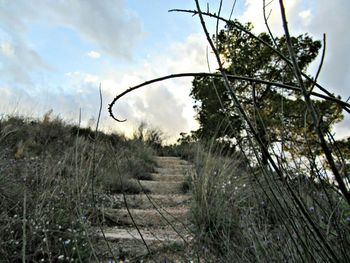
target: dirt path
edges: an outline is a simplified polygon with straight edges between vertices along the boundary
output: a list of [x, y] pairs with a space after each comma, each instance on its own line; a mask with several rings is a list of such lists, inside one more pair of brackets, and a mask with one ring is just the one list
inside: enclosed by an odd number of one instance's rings
[[190, 260], [184, 254], [185, 248], [188, 247], [191, 237], [189, 226], [188, 213], [190, 198], [190, 194], [186, 192], [187, 188], [186, 183], [186, 176], [189, 176], [192, 167], [189, 163], [176, 157], [156, 157], [157, 167], [155, 168], [156, 173], [152, 174], [152, 180], [140, 180], [139, 182], [147, 193], [123, 195], [117, 195], [113, 196], [115, 204], [112, 206], [121, 208], [103, 208], [103, 215], [108, 227], [103, 228], [104, 235], [108, 243], [102, 238], [99, 250], [103, 252], [101, 256], [108, 263], [111, 258], [111, 249], [116, 259], [126, 262], [189, 262]]

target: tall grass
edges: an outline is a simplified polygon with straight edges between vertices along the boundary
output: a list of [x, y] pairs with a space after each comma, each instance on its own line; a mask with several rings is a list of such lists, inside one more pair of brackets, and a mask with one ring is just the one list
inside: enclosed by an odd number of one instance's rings
[[[259, 167], [249, 168], [247, 160], [239, 154], [228, 156], [222, 155], [220, 149], [214, 149], [209, 147], [199, 146], [194, 152], [195, 156], [194, 161], [196, 169], [196, 173], [192, 179], [192, 188], [193, 200], [191, 210], [191, 217], [196, 229], [197, 237], [201, 246], [201, 252], [216, 262], [334, 262], [328, 251], [323, 249], [323, 245], [315, 236], [313, 229], [309, 227], [298, 207], [285, 186], [285, 182], [281, 181], [276, 174], [272, 173], [266, 178], [261, 172]], [[304, 204], [308, 214], [321, 232], [328, 245], [340, 262], [347, 262], [350, 255], [348, 248], [350, 244], [349, 235], [350, 226], [348, 217], [350, 210], [346, 203], [331, 186], [325, 186], [305, 176], [300, 175], [290, 182], [290, 184]]]
[[[141, 142], [137, 141], [130, 141], [121, 135], [113, 134], [108, 135], [85, 128], [66, 124], [62, 120], [45, 115], [42, 121], [9, 116], [0, 120], [0, 204], [1, 208], [0, 217], [0, 262], [89, 262], [98, 261], [98, 252], [94, 248], [97, 241], [93, 226], [97, 220], [94, 207], [99, 205], [107, 193], [121, 191], [117, 178], [120, 173], [126, 183], [128, 178], [142, 177], [143, 172], [152, 171], [152, 161], [153, 151]], [[91, 196], [91, 186], [94, 166], [95, 174], [94, 186], [97, 204], [93, 203]], [[119, 155], [118, 162], [122, 164], [117, 172], [114, 160], [116, 156], [115, 152]], [[127, 161], [121, 157], [128, 157]]]

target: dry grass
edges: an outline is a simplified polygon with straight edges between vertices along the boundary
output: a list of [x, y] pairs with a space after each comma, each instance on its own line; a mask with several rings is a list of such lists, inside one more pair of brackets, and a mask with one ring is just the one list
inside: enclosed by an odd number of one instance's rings
[[[223, 156], [219, 152], [200, 145], [194, 152], [195, 156], [196, 175], [192, 179], [192, 187], [193, 199], [191, 213], [201, 251], [216, 262], [303, 262], [332, 262], [330, 253], [323, 249], [323, 244], [318, 240], [313, 231], [306, 223], [299, 208], [291, 196], [284, 182], [279, 179], [276, 174], [272, 173], [267, 177], [261, 173], [259, 167], [248, 168], [246, 161], [240, 155]], [[296, 191], [312, 220], [319, 230], [332, 251], [341, 262], [346, 262], [349, 257], [350, 242], [348, 233], [350, 229], [349, 218], [350, 210], [345, 202], [331, 186], [325, 186], [306, 177], [299, 176], [298, 178], [289, 182], [290, 186]]]
[[135, 178], [142, 177], [142, 172], [152, 171], [152, 161], [153, 151], [141, 142], [129, 141], [122, 136], [114, 134], [107, 135], [100, 132], [96, 133], [87, 128], [81, 129], [76, 126], [64, 124], [59, 118], [52, 119], [45, 114], [44, 121], [33, 120], [16, 117], [3, 118], [0, 123], [0, 204], [2, 208], [0, 214], [0, 249], [0, 258], [5, 262], [54, 262], [61, 261], [88, 262], [97, 261], [94, 246], [95, 240], [91, 225], [96, 223], [95, 208], [107, 192], [119, 192], [120, 188], [117, 182], [119, 177], [126, 182], [126, 178]]

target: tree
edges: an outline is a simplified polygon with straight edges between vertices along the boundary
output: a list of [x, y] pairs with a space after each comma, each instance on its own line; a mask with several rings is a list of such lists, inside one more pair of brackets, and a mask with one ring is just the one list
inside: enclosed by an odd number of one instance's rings
[[[268, 148], [272, 143], [284, 141], [286, 148], [293, 148], [289, 142], [305, 141], [305, 134], [313, 144], [316, 138], [313, 134], [311, 117], [307, 113], [307, 108], [301, 95], [295, 91], [281, 89], [272, 85], [254, 83], [246, 81], [232, 81], [231, 84], [244, 109], [253, 123], [254, 127], [265, 147]], [[293, 70], [284, 60], [264, 44], [233, 26], [229, 24], [216, 36], [217, 48], [223, 61], [226, 73], [298, 86]], [[200, 127], [195, 133], [198, 137], [207, 139], [226, 137], [235, 138], [238, 142], [242, 140], [243, 123], [229, 93], [226, 89], [222, 79], [209, 77], [195, 77], [190, 95], [195, 99], [195, 108]], [[315, 59], [321, 47], [320, 41], [314, 41], [309, 35], [305, 34], [292, 38], [300, 69], [304, 72], [310, 63]], [[315, 105], [322, 118], [325, 129], [330, 129], [334, 123], [342, 120], [341, 108], [327, 101], [316, 101]], [[288, 52], [285, 36], [273, 39], [266, 33], [261, 33], [258, 37], [267, 43], [274, 46], [288, 58]], [[249, 23], [241, 26], [250, 31], [254, 27]], [[305, 81], [306, 86], [311, 89], [313, 83]], [[264, 157], [262, 162], [267, 163]]]

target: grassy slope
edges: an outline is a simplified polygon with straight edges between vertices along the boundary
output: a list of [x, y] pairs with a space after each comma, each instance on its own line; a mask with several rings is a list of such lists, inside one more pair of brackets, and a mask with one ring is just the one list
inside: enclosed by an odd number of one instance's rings
[[[82, 262], [95, 261], [94, 240], [91, 226], [98, 220], [94, 207], [106, 201], [105, 196], [111, 193], [123, 191], [134, 193], [140, 190], [137, 186], [127, 183], [128, 178], [148, 179], [154, 163], [151, 157], [156, 153], [139, 140], [128, 140], [117, 134], [107, 135], [65, 124], [58, 119], [45, 118], [39, 121], [11, 117], [0, 120], [0, 233], [0, 262], [19, 262], [24, 256], [27, 262], [55, 262], [59, 260]], [[197, 237], [199, 253], [210, 262], [297, 262], [306, 261], [327, 262], [327, 252], [305, 222], [283, 183], [270, 173], [271, 177], [265, 177], [255, 168], [248, 169], [243, 159], [236, 155], [226, 156], [197, 144], [175, 146], [161, 149], [164, 154], [176, 154], [194, 162], [197, 173], [190, 181], [193, 198], [191, 213]], [[348, 208], [331, 187], [321, 188], [319, 184], [298, 176], [298, 180], [290, 182], [303, 203], [313, 221], [332, 250], [340, 260], [345, 262], [349, 257], [349, 230], [350, 212]]]
[[17, 262], [25, 258], [27, 262], [55, 262], [58, 260], [88, 262], [95, 260], [94, 241], [90, 225], [96, 221], [94, 209], [108, 193], [120, 192], [122, 187], [128, 192], [139, 192], [137, 186], [126, 183], [126, 179], [131, 177], [144, 178], [148, 177], [147, 171], [152, 172], [154, 152], [142, 142], [138, 140], [128, 140], [117, 134], [107, 135], [100, 132], [96, 134], [89, 129], [80, 129], [76, 126], [68, 125], [57, 119], [51, 119], [47, 115], [43, 121], [32, 120], [14, 117], [3, 118], [0, 122], [0, 222], [0, 262]]

